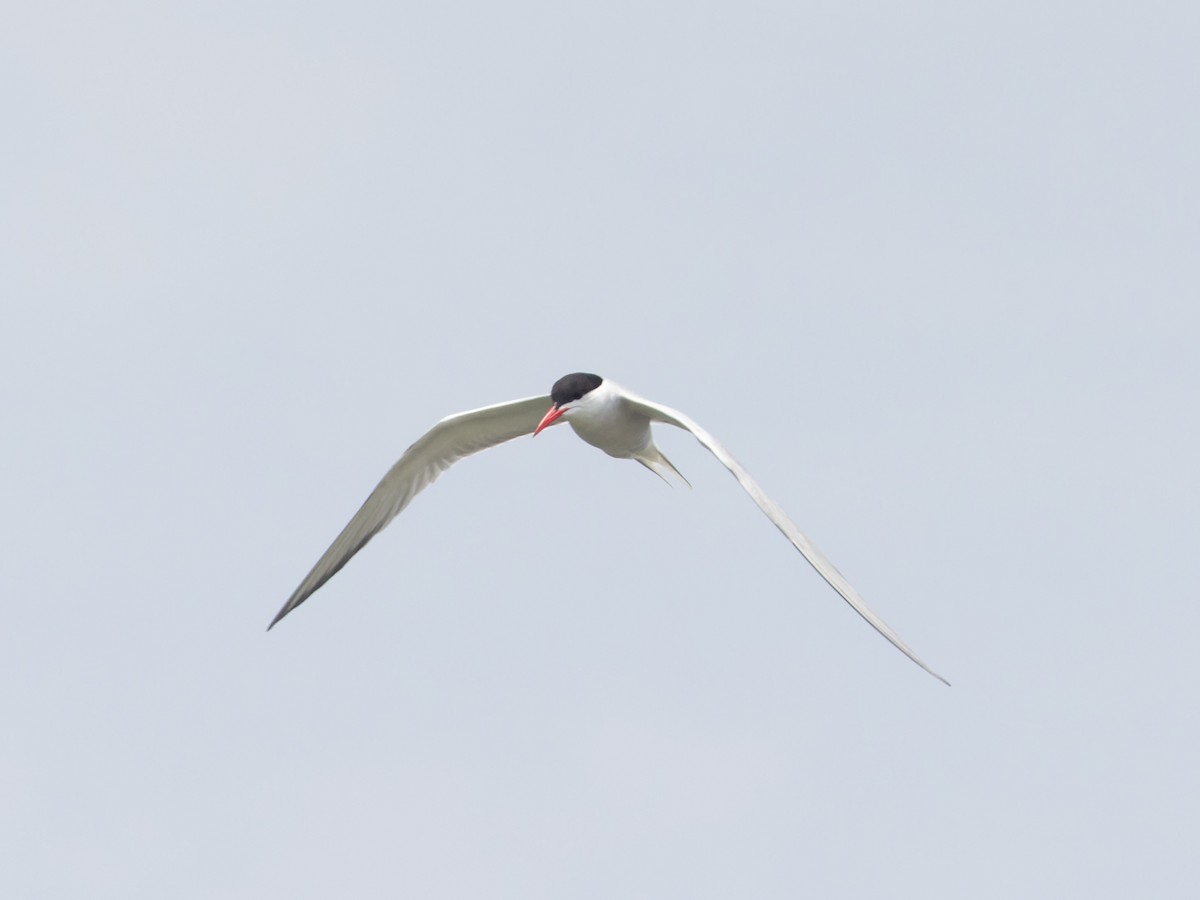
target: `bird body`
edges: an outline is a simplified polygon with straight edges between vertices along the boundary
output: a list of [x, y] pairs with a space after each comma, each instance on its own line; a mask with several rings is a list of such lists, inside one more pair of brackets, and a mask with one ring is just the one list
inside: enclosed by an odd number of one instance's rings
[[572, 407], [568, 407], [563, 415], [574, 432], [587, 443], [616, 458], [634, 459], [667, 481], [662, 469], [670, 471], [686, 483], [686, 479], [654, 444], [651, 426], [652, 417], [629, 401], [635, 396], [608, 379], [582, 396]]
[[625, 402], [625, 393], [611, 381], [606, 381], [581, 399], [576, 406], [567, 410], [565, 420], [582, 440], [616, 458], [636, 458], [654, 446], [649, 417], [631, 413]]
[[589, 373], [573, 373], [557, 380], [549, 396], [533, 397], [472, 410], [445, 418], [412, 445], [386, 475], [273, 619], [268, 630], [315, 592], [419, 493], [459, 459], [526, 434], [536, 434], [565, 420], [582, 440], [613, 457], [635, 460], [665, 480], [667, 472], [687, 481], [654, 444], [651, 423], [660, 422], [688, 431], [730, 471], [763, 512], [826, 581], [863, 618], [912, 661], [943, 682], [862, 599], [842, 575], [756, 483], [752, 477], [715, 438], [683, 413], [642, 398], [611, 381]]

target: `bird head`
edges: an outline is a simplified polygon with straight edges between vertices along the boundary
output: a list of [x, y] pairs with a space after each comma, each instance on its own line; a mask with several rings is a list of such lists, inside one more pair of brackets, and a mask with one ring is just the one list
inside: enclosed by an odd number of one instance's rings
[[533, 432], [534, 436], [580, 405], [590, 393], [603, 383], [603, 379], [598, 375], [587, 373], [572, 373], [559, 379], [554, 384], [551, 390], [552, 405]]

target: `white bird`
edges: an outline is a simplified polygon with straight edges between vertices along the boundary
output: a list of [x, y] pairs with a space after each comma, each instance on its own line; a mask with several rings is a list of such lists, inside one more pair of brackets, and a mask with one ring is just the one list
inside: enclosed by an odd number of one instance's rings
[[337, 573], [355, 554], [409, 504], [413, 497], [460, 459], [524, 435], [536, 435], [546, 428], [566, 420], [581, 439], [614, 457], [635, 460], [665, 479], [665, 471], [687, 481], [653, 443], [651, 422], [664, 422], [689, 432], [729, 470], [765, 514], [826, 581], [863, 618], [913, 662], [944, 683], [950, 684], [921, 660], [880, 617], [876, 615], [843, 576], [757, 484], [750, 475], [715, 438], [684, 414], [640, 397], [599, 376], [586, 373], [573, 373], [557, 380], [549, 395], [527, 398], [460, 413], [443, 419], [405, 451], [271, 621], [269, 630]]

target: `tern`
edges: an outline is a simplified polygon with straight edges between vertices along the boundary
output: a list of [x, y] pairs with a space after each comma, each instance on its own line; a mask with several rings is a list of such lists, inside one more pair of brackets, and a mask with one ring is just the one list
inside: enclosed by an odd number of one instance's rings
[[834, 590], [864, 619], [913, 662], [945, 684], [950, 684], [918, 657], [884, 621], [870, 609], [854, 588], [716, 439], [685, 414], [636, 395], [608, 379], [589, 373], [572, 373], [557, 380], [548, 396], [537, 396], [466, 411], [443, 419], [404, 452], [268, 625], [268, 631], [336, 574], [344, 565], [410, 503], [412, 499], [458, 460], [525, 435], [536, 435], [547, 428], [566, 421], [580, 438], [613, 457], [634, 460], [666, 480], [667, 472], [687, 481], [654, 444], [651, 423], [666, 423], [688, 432], [729, 470], [762, 511]]

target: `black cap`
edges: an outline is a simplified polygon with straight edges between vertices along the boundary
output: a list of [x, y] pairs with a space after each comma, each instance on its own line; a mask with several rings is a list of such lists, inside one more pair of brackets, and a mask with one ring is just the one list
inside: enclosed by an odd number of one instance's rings
[[555, 382], [551, 390], [551, 398], [555, 406], [559, 407], [566, 403], [579, 399], [602, 384], [603, 380], [600, 376], [588, 373], [572, 373], [561, 378]]

